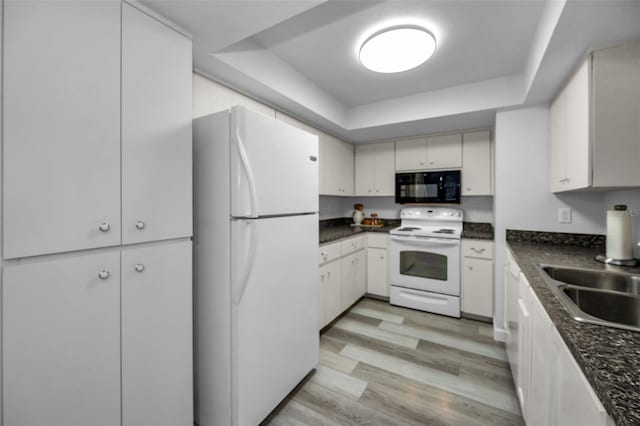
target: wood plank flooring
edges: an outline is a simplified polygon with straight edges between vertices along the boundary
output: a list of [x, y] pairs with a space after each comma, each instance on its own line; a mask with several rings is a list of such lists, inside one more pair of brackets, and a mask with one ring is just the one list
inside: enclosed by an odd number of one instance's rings
[[393, 306], [385, 302], [364, 298], [321, 334], [319, 367], [263, 422], [263, 426], [337, 425], [524, 425], [520, 412], [504, 348], [493, 340], [490, 325], [466, 319], [459, 320]]

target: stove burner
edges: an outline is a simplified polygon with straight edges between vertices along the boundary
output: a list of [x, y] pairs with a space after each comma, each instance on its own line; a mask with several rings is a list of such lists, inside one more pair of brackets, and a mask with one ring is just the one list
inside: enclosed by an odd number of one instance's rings
[[454, 234], [455, 232], [455, 230], [451, 229], [441, 229], [433, 231], [433, 233], [438, 234]]
[[396, 231], [404, 232], [408, 232], [420, 230], [422, 228], [416, 227], [404, 227], [400, 228]]

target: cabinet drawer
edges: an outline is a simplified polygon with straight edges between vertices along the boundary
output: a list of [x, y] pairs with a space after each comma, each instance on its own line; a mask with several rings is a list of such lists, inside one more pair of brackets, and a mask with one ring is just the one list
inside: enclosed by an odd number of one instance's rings
[[342, 257], [353, 252], [360, 250], [364, 248], [366, 244], [366, 236], [359, 236], [357, 237], [350, 238], [341, 242], [341, 251]]
[[489, 259], [493, 259], [493, 241], [469, 240], [462, 240], [462, 257], [469, 257]]
[[386, 249], [388, 245], [388, 234], [384, 233], [368, 233], [368, 242], [367, 247], [373, 247]]
[[341, 257], [341, 243], [333, 243], [335, 244], [330, 244], [319, 247], [319, 264], [323, 264], [330, 261], [337, 259]]

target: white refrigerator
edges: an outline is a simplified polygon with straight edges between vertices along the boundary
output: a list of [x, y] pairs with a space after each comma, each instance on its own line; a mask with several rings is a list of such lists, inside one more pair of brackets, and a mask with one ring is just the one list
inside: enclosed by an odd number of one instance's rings
[[199, 118], [194, 120], [194, 179], [195, 197], [194, 264], [195, 342], [196, 422], [201, 426], [257, 426], [317, 364], [319, 353], [319, 279], [317, 258], [318, 234], [318, 137], [243, 107], [235, 107], [229, 110]]

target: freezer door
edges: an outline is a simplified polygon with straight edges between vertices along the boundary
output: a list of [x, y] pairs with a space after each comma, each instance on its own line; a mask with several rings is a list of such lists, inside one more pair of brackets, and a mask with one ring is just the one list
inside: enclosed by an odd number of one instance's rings
[[319, 273], [317, 261], [318, 233], [318, 215], [308, 215], [250, 220], [232, 220], [232, 337], [233, 425], [258, 425], [317, 364], [319, 353], [318, 312], [319, 288]]
[[252, 217], [301, 213], [318, 211], [318, 137], [284, 123], [242, 107], [233, 107], [231, 115], [231, 147], [230, 151], [231, 183], [231, 217]]

